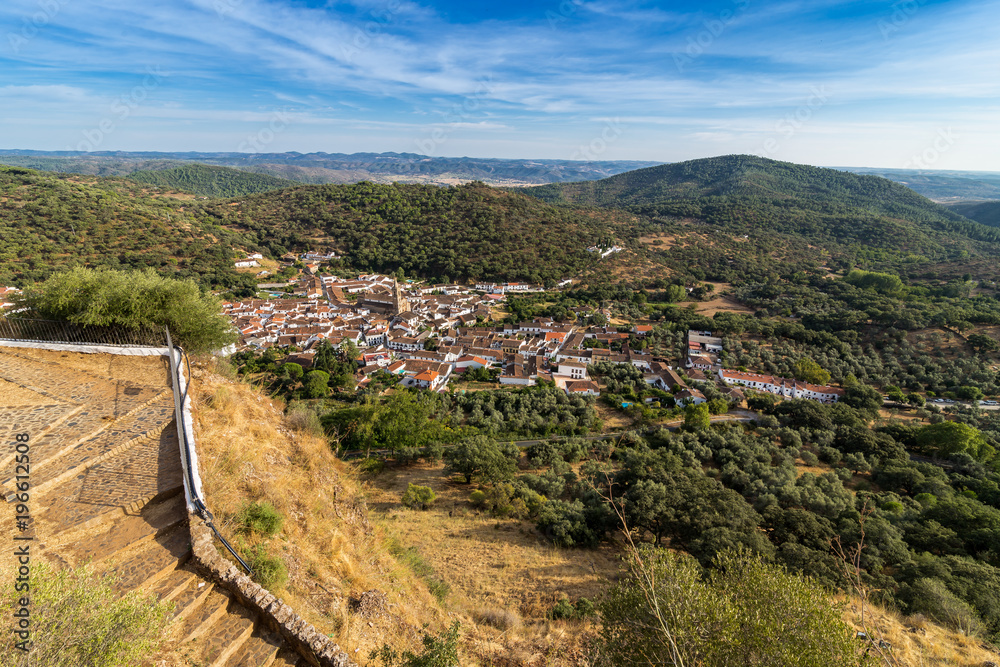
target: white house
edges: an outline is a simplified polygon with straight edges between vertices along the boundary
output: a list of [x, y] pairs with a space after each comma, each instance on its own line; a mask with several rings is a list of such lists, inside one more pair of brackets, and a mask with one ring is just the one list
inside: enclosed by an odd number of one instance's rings
[[558, 374], [567, 376], [575, 380], [587, 380], [588, 378], [586, 365], [577, 361], [559, 361]]
[[779, 395], [785, 398], [802, 398], [827, 403], [837, 402], [845, 393], [843, 389], [833, 387], [817, 385], [774, 376], [742, 372], [724, 369], [719, 369], [719, 378], [729, 385], [736, 384], [754, 389]]
[[595, 382], [587, 380], [579, 380], [575, 381], [570, 381], [566, 383], [566, 393], [571, 396], [587, 395], [590, 396], [599, 396], [600, 392], [599, 387]]

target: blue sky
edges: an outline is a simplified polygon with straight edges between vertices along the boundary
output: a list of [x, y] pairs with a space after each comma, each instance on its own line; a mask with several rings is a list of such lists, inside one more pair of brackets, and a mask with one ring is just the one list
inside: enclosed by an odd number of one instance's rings
[[323, 2], [312, 0], [3, 0], [0, 4], [0, 148], [75, 150], [410, 152], [439, 156], [676, 161], [732, 153], [748, 153], [815, 165], [1000, 170], [1000, 2], [920, 0], [889, 2], [736, 0], [663, 3], [622, 0], [565, 0], [489, 3], [374, 0]]

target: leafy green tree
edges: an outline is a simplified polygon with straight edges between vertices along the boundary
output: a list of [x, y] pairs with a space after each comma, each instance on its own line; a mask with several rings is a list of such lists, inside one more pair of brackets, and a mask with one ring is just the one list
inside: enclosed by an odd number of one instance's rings
[[886, 394], [888, 399], [896, 403], [902, 403], [906, 402], [906, 397], [902, 391], [898, 386], [890, 385], [892, 386], [886, 387]]
[[830, 372], [824, 369], [815, 361], [807, 357], [803, 357], [794, 363], [794, 370], [795, 378], [802, 381], [822, 385], [826, 385], [830, 382], [831, 376]]
[[937, 424], [932, 424], [921, 428], [916, 435], [916, 442], [922, 450], [932, 454], [948, 457], [961, 452], [967, 452], [976, 459], [992, 451], [980, 430], [963, 423], [948, 421], [944, 421]]
[[356, 344], [351, 340], [344, 340], [340, 346], [340, 354], [344, 361], [355, 365], [360, 356], [360, 352]]
[[306, 396], [310, 398], [321, 398], [325, 396], [329, 393], [328, 384], [331, 376], [326, 372], [319, 370], [313, 370], [306, 374], [304, 380], [304, 391]]
[[610, 512], [603, 503], [586, 504], [578, 498], [570, 502], [559, 500], [549, 500], [540, 509], [536, 523], [536, 527], [556, 544], [565, 547], [587, 547], [596, 545], [604, 535], [610, 524]]
[[220, 302], [209, 294], [203, 293], [193, 281], [164, 278], [150, 269], [141, 271], [78, 268], [54, 274], [42, 284], [26, 289], [19, 303], [30, 310], [22, 315], [67, 321], [83, 325], [105, 326], [116, 325], [134, 329], [142, 327], [169, 327], [173, 340], [190, 352], [201, 353], [222, 349], [237, 340], [237, 333], [222, 312]]
[[500, 443], [485, 436], [477, 435], [463, 440], [445, 452], [444, 458], [447, 463], [447, 471], [452, 474], [459, 473], [465, 477], [466, 483], [471, 483], [474, 476], [478, 476], [484, 482], [495, 483], [511, 479], [516, 471], [516, 462], [520, 456], [520, 450], [512, 443]]
[[976, 352], [988, 352], [1000, 350], [1000, 344], [995, 339], [983, 334], [971, 334], [966, 338], [969, 344]]
[[711, 415], [709, 407], [707, 403], [703, 403], [696, 405], [688, 405], [684, 411], [684, 429], [690, 431], [696, 431], [708, 429], [711, 424]]
[[864, 647], [856, 641], [853, 630], [843, 621], [840, 610], [821, 587], [809, 579], [789, 573], [745, 551], [726, 551], [718, 555], [706, 580], [693, 557], [643, 545], [629, 553], [627, 575], [611, 588], [599, 605], [603, 625], [596, 645], [598, 662], [614, 666], [647, 664], [698, 665], [709, 667], [790, 665], [803, 667], [856, 666], [875, 664], [874, 659], [863, 655]]
[[436, 499], [436, 495], [430, 487], [417, 485], [409, 483], [407, 489], [402, 496], [401, 501], [405, 506], [413, 508], [418, 508], [422, 510], [426, 510], [433, 504]]
[[873, 387], [865, 385], [857, 385], [859, 386], [850, 387], [845, 390], [845, 395], [842, 401], [845, 405], [864, 412], [872, 419], [876, 418], [879, 410], [883, 404], [882, 395]]
[[328, 340], [323, 340], [318, 344], [313, 360], [313, 368], [320, 370], [329, 371], [336, 361], [336, 352]]
[[302, 367], [300, 364], [292, 362], [286, 362], [282, 367], [286, 376], [293, 381], [297, 381], [302, 378], [304, 372]]

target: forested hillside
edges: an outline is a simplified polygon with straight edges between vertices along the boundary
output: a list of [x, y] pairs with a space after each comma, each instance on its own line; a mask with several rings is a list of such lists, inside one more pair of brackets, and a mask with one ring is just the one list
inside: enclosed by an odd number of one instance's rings
[[202, 283], [229, 286], [240, 284], [243, 279], [233, 269], [234, 248], [242, 247], [246, 241], [242, 237], [201, 222], [178, 200], [152, 197], [137, 184], [118, 180], [100, 180], [90, 177], [44, 174], [26, 169], [0, 167], [0, 285], [21, 285], [45, 279], [55, 270], [77, 266], [120, 268], [153, 268], [166, 275], [194, 278]]
[[1000, 201], [986, 201], [982, 202], [960, 202], [948, 205], [948, 209], [967, 218], [992, 227], [1000, 227]]
[[413, 185], [306, 186], [231, 200], [212, 200], [196, 203], [163, 196], [129, 180], [46, 174], [19, 168], [0, 168], [0, 231], [4, 240], [0, 253], [0, 284], [18, 285], [46, 278], [53, 270], [75, 266], [122, 268], [153, 268], [166, 275], [195, 278], [210, 286], [249, 289], [254, 277], [234, 271], [233, 261], [240, 252], [265, 251], [276, 257], [285, 253], [334, 247], [342, 257], [339, 267], [361, 271], [387, 271], [440, 280], [528, 280], [540, 283], [560, 280], [597, 262], [587, 247], [625, 233], [635, 216], [609, 211], [580, 212], [541, 203], [536, 199], [475, 184], [453, 188]]
[[129, 175], [128, 179], [144, 184], [211, 197], [234, 197], [280, 189], [300, 185], [296, 182], [263, 174], [252, 173], [225, 167], [219, 167], [196, 164], [189, 164], [166, 170], [148, 171], [138, 171]]
[[641, 215], [658, 218], [701, 220], [735, 234], [784, 235], [815, 243], [845, 245], [856, 244], [919, 255], [938, 260], [952, 259], [974, 251], [979, 242], [999, 243], [1000, 234], [935, 204], [902, 185], [880, 178], [741, 155], [704, 159], [637, 170], [598, 181], [548, 185], [520, 190], [549, 202], [622, 208]]
[[554, 281], [572, 275], [597, 261], [586, 247], [610, 239], [634, 217], [615, 212], [592, 211], [586, 212], [548, 205], [523, 195], [501, 191], [477, 182], [453, 188], [417, 185], [359, 183], [345, 186], [308, 186], [244, 198], [237, 207], [224, 203], [204, 204], [204, 214], [214, 224], [248, 235], [254, 242], [271, 248], [273, 254], [310, 245], [335, 247], [348, 267], [394, 273], [398, 268], [411, 275], [462, 280], [468, 279]]

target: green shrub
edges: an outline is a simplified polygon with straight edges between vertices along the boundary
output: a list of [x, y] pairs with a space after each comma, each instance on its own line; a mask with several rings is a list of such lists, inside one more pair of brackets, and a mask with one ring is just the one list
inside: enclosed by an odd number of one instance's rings
[[580, 598], [575, 605], [576, 617], [582, 619], [595, 616], [596, 614], [596, 609], [594, 603], [587, 598]]
[[485, 492], [481, 490], [474, 490], [470, 495], [469, 500], [472, 505], [476, 507], [482, 507], [486, 504], [487, 496]]
[[574, 606], [570, 603], [568, 599], [564, 598], [559, 600], [553, 608], [550, 614], [553, 620], [566, 620], [575, 618], [576, 610]]
[[367, 457], [358, 464], [358, 470], [363, 473], [374, 475], [381, 473], [383, 471], [385, 463], [383, 459], [379, 457]]
[[279, 512], [268, 502], [252, 502], [244, 505], [237, 516], [241, 531], [250, 534], [256, 534], [268, 537], [275, 535], [281, 528], [284, 519]]
[[568, 598], [562, 598], [556, 604], [550, 613], [550, 617], [555, 620], [582, 620], [596, 615], [596, 610], [594, 605], [588, 598], [580, 598], [575, 604], [570, 602]]
[[184, 347], [188, 352], [203, 353], [221, 349], [237, 340], [238, 334], [223, 313], [218, 299], [202, 291], [193, 280], [178, 280], [157, 275], [152, 269], [127, 271], [79, 267], [51, 275], [43, 284], [25, 290], [22, 303], [37, 317], [68, 321], [83, 325], [108, 326], [169, 328], [174, 342]]
[[460, 623], [456, 620], [446, 631], [436, 637], [425, 633], [423, 639], [423, 650], [419, 655], [406, 651], [400, 654], [386, 644], [379, 649], [371, 651], [369, 655], [370, 660], [379, 660], [384, 667], [455, 667], [459, 665], [458, 646], [458, 638]]
[[606, 593], [600, 604], [602, 630], [594, 648], [600, 652], [602, 665], [677, 664], [728, 667], [736, 665], [777, 665], [796, 667], [858, 666], [875, 664], [874, 656], [863, 657], [864, 647], [856, 639], [854, 630], [841, 618], [842, 609], [830, 601], [827, 592], [810, 579], [794, 575], [746, 551], [721, 551], [708, 578], [692, 556], [644, 546], [630, 554], [627, 575]]
[[284, 587], [288, 579], [288, 570], [283, 560], [277, 556], [271, 556], [263, 545], [258, 545], [245, 558], [253, 573], [253, 579], [262, 586], [270, 591], [279, 590]]
[[428, 509], [436, 499], [436, 495], [430, 487], [416, 485], [410, 482], [407, 489], [402, 496], [402, 503], [407, 507], [424, 510]]
[[[115, 667], [140, 664], [157, 650], [174, 605], [169, 602], [158, 602], [154, 596], [131, 592], [121, 597], [114, 589], [114, 575], [96, 575], [90, 565], [74, 569], [57, 570], [44, 561], [34, 561], [31, 566], [30, 618], [31, 636], [28, 653], [22, 653], [14, 647], [15, 636], [9, 629], [14, 625], [10, 621], [16, 602], [23, 593], [15, 592], [13, 585], [4, 586], [0, 598], [9, 628], [0, 644], [1, 665], [44, 665], [48, 667]], [[19, 661], [12, 658], [19, 654]]]
[[930, 578], [921, 578], [905, 587], [901, 595], [908, 603], [909, 611], [926, 614], [939, 622], [967, 635], [980, 635], [984, 629], [982, 619], [973, 607], [950, 591], [941, 580]]

